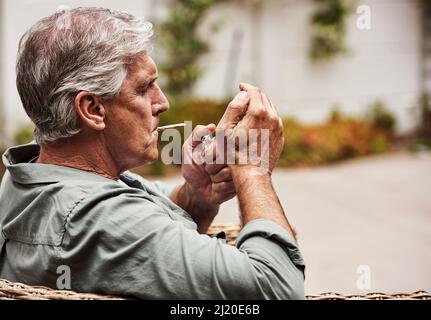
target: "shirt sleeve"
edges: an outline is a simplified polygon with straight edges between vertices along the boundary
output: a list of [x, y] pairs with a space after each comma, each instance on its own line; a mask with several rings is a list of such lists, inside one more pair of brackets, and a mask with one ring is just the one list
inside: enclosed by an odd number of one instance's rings
[[173, 220], [164, 210], [149, 199], [143, 199], [132, 194], [122, 194], [115, 197], [85, 204], [78, 210], [92, 217], [84, 226], [80, 214], [72, 215], [68, 224], [69, 233], [64, 238], [60, 259], [62, 263], [70, 266], [72, 275], [72, 291], [76, 287], [86, 291], [128, 295], [146, 299], [304, 299], [304, 264], [296, 243], [287, 231], [271, 221], [261, 220], [252, 221], [243, 228], [238, 237], [236, 247], [227, 245], [224, 240], [199, 234], [195, 228], [191, 228], [178, 221]]

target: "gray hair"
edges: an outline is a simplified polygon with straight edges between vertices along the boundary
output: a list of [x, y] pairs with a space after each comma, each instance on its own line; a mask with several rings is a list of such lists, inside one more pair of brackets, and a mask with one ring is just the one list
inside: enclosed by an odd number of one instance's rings
[[47, 143], [74, 135], [80, 131], [80, 125], [74, 106], [74, 100], [79, 91], [87, 91], [105, 100], [115, 99], [127, 74], [127, 66], [133, 63], [137, 56], [151, 49], [152, 24], [129, 14], [100, 8], [75, 8], [77, 9], [59, 11], [54, 14], [39, 21], [26, 32], [20, 40], [17, 63], [17, 88], [25, 110], [35, 125], [35, 138], [38, 143]]

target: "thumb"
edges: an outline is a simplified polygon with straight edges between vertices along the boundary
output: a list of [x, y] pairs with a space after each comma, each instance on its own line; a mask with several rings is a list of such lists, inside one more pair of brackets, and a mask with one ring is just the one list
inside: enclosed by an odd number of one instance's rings
[[248, 105], [250, 99], [248, 93], [245, 91], [240, 91], [229, 104], [222, 118], [218, 123], [217, 128], [222, 130], [231, 129], [236, 126], [241, 119], [242, 119], [246, 112]]
[[205, 126], [203, 125], [197, 125], [193, 131], [191, 137], [192, 137], [191, 142], [192, 148], [194, 148], [198, 145], [201, 144], [202, 140], [201, 142], [202, 137], [206, 135], [214, 132], [216, 128], [215, 124], [209, 124]]
[[216, 127], [215, 124], [210, 124], [205, 126], [203, 125], [197, 125], [190, 136], [186, 140], [183, 145], [182, 153], [183, 157], [183, 164], [188, 164], [199, 163], [200, 159], [195, 159], [195, 154], [197, 151], [198, 155], [202, 152], [202, 147], [200, 146], [202, 137], [210, 133], [214, 132]]

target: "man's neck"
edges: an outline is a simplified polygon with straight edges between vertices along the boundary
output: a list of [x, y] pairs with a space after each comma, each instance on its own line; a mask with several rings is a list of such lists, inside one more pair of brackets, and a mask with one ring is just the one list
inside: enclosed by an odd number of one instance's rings
[[59, 140], [53, 143], [45, 144], [41, 144], [39, 157], [36, 162], [39, 163], [50, 164], [74, 168], [95, 173], [110, 179], [117, 180], [122, 170], [116, 166], [114, 159], [105, 145], [98, 137], [84, 137], [84, 135], [79, 134], [72, 137]]

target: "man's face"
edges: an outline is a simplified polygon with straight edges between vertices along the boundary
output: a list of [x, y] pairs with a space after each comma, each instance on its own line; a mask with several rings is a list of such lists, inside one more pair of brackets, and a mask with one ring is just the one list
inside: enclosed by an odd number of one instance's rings
[[169, 107], [168, 101], [156, 82], [157, 76], [157, 69], [155, 64], [151, 58], [147, 55], [143, 54], [133, 64], [129, 66], [127, 76], [122, 85], [118, 98], [110, 102], [105, 103], [106, 107], [106, 127], [104, 131], [109, 152], [121, 170], [127, 170], [137, 166], [154, 162], [158, 157], [157, 143], [158, 139], [158, 134], [157, 129], [159, 120], [158, 115], [162, 112], [167, 111]]

